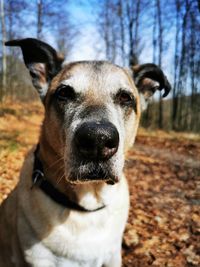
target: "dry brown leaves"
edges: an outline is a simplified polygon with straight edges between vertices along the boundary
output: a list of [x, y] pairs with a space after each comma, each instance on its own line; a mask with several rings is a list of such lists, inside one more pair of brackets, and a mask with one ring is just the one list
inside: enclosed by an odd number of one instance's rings
[[154, 135], [149, 135], [142, 130], [139, 135], [133, 148], [129, 154], [129, 158], [126, 165], [126, 172], [129, 182], [131, 194], [131, 207], [129, 219], [124, 238], [123, 248], [124, 266], [136, 266], [140, 267], [153, 266], [185, 267], [200, 266], [200, 144], [199, 139], [194, 138], [190, 139], [173, 134], [168, 136], [166, 133], [158, 132]]
[[[123, 267], [139, 267], [155, 266], [164, 267], [200, 267], [200, 140], [199, 136], [185, 134], [167, 133], [161, 131], [153, 132], [148, 132], [142, 129], [139, 134], [134, 147], [129, 153], [125, 168], [129, 183], [131, 205], [129, 219], [126, 229], [123, 242]], [[33, 144], [36, 144], [43, 115], [43, 111], [41, 105], [37, 103], [27, 104], [7, 104], [0, 105], [0, 201], [2, 201], [17, 183], [19, 172], [26, 154]]]
[[23, 103], [23, 105], [19, 103], [5, 103], [0, 106], [0, 202], [7, 197], [7, 194], [11, 191], [18, 181], [19, 172], [23, 163], [24, 158], [26, 154], [37, 141], [39, 134], [39, 130], [42, 120], [43, 115], [43, 111], [42, 106], [38, 103], [27, 104]]

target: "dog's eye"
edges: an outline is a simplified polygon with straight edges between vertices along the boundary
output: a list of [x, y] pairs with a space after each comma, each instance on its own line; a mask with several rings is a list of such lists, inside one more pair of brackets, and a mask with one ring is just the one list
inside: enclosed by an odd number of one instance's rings
[[73, 100], [77, 97], [76, 96], [74, 89], [71, 86], [67, 85], [61, 85], [57, 88], [56, 92], [56, 96], [59, 101], [66, 101]]
[[123, 106], [131, 105], [134, 101], [135, 101], [133, 96], [127, 92], [125, 91], [120, 91], [116, 96], [116, 102]]

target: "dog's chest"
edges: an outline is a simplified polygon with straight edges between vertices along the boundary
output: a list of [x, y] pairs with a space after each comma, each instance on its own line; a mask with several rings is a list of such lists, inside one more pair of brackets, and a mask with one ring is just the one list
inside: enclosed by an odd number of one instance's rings
[[126, 181], [123, 179], [117, 189], [109, 190], [109, 197], [106, 198], [104, 193], [104, 202], [107, 206], [103, 209], [95, 212], [87, 213], [66, 210], [56, 204], [49, 198], [39, 191], [35, 192], [40, 200], [40, 213], [30, 205], [26, 209], [31, 211], [29, 220], [32, 221], [32, 226], [36, 235], [32, 237], [32, 241], [25, 236], [31, 236], [31, 229], [27, 229], [28, 235], [24, 236], [26, 245], [25, 254], [26, 261], [38, 267], [61, 267], [65, 266], [72, 267], [100, 267], [111, 258], [113, 254], [120, 254], [122, 236], [128, 213], [128, 193]]
[[[66, 266], [73, 267], [101, 267], [106, 260], [110, 258], [115, 251], [120, 251], [121, 240], [124, 224], [121, 220], [116, 221], [115, 212], [113, 212], [113, 215], [108, 215], [107, 211], [102, 210], [95, 214], [87, 215], [86, 216], [78, 214], [68, 217], [67, 221], [59, 225], [55, 225], [50, 234], [40, 242], [32, 247], [30, 252], [32, 256], [35, 255], [33, 261], [38, 261], [38, 255], [41, 255], [41, 259], [46, 258], [47, 261], [45, 266], [51, 266], [62, 267]], [[41, 266], [38, 262], [36, 266]], [[123, 218], [124, 222], [125, 218]]]
[[102, 267], [103, 265], [103, 259], [98, 259], [85, 262], [81, 261], [79, 262], [64, 258], [57, 258], [56, 261], [56, 267], [67, 267], [65, 266], [74, 267], [95, 267], [93, 266], [98, 267]]
[[113, 250], [116, 246], [116, 243], [120, 245], [122, 232], [125, 224], [120, 221], [122, 220], [116, 222], [115, 216], [109, 215], [108, 217], [107, 211], [99, 211], [95, 214], [91, 214], [84, 216], [85, 215], [75, 214], [64, 223], [60, 225], [55, 227], [52, 232], [44, 242], [55, 254], [64, 257], [77, 259], [88, 260], [101, 257]]

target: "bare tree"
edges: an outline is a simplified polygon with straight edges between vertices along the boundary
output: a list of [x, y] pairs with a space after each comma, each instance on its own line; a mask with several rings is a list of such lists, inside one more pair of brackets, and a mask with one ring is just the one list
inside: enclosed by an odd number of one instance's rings
[[[58, 48], [66, 55], [69, 53], [73, 45], [75, 33], [74, 29], [74, 25], [71, 24], [69, 19], [70, 17], [67, 11], [67, 6], [65, 6], [66, 0], [54, 1], [56, 0], [38, 0], [30, 3], [25, 0], [8, 0], [4, 2], [1, 0], [4, 5], [4, 25], [7, 31], [6, 33], [7, 39], [22, 38], [23, 37], [23, 28], [29, 27], [30, 31], [30, 36], [35, 36], [44, 40], [48, 38], [48, 33], [54, 32], [54, 36], [53, 45], [57, 44]], [[26, 75], [27, 71], [21, 66], [21, 62], [18, 51], [14, 49], [7, 49], [7, 74], [7, 85], [6, 92], [1, 93], [1, 96], [5, 94], [12, 98], [26, 98], [32, 95], [33, 90], [27, 90], [30, 85]], [[60, 5], [62, 5], [62, 11], [65, 12], [65, 16], [60, 17]], [[1, 67], [1, 75], [6, 72]], [[5, 52], [5, 45], [1, 51]], [[21, 72], [19, 76], [19, 68]], [[21, 90], [17, 89], [21, 86]], [[2, 53], [3, 56], [6, 53]], [[1, 17], [2, 19], [2, 12]]]
[[[157, 13], [158, 23], [158, 64], [162, 69], [162, 65], [163, 49], [163, 29], [162, 12], [161, 4], [160, 0], [156, 0]], [[159, 104], [159, 111], [158, 126], [161, 130], [163, 127], [163, 105], [162, 98], [162, 94], [160, 91]]]
[[[67, 12], [65, 8], [68, 2], [67, 0], [58, 0], [60, 1], [52, 0], [36, 0], [36, 5], [35, 7], [35, 3], [31, 3], [33, 9], [35, 10], [36, 14], [36, 35], [38, 39], [45, 39], [45, 34], [50, 30], [51, 32], [57, 29], [57, 24], [61, 25], [62, 24], [58, 22], [62, 22], [65, 23], [66, 21]], [[60, 13], [61, 9], [64, 15], [65, 16], [60, 16], [61, 12]]]
[[137, 64], [138, 62], [138, 47], [139, 43], [138, 34], [139, 23], [140, 7], [140, 0], [138, 0], [135, 2], [127, 0], [126, 3], [127, 16], [128, 24], [128, 29], [127, 27], [129, 38], [129, 64], [132, 65]]
[[118, 12], [120, 23], [120, 48], [121, 52], [122, 64], [125, 65], [125, 60], [126, 56], [125, 51], [125, 28], [124, 11], [124, 5], [122, 0], [119, 0], [118, 5]]
[[[179, 99], [182, 95], [183, 95], [186, 88], [187, 80], [188, 62], [187, 43], [187, 39], [186, 41], [187, 35], [188, 18], [189, 12], [189, 1], [187, 0], [185, 0], [185, 8], [182, 22], [181, 35], [182, 33], [181, 43], [180, 64], [178, 82], [178, 91], [177, 91]], [[183, 129], [183, 120], [184, 116], [183, 111], [184, 113], [183, 105], [183, 101], [179, 101], [177, 117], [177, 122], [179, 129]]]
[[42, 31], [43, 25], [42, 18], [43, 16], [44, 2], [43, 0], [37, 0], [37, 37], [38, 39], [42, 38]]
[[133, 0], [128, 0], [124, 1], [120, 0], [105, 0], [101, 2], [99, 13], [99, 16], [97, 20], [99, 31], [104, 41], [106, 58], [114, 62], [119, 61], [125, 65], [128, 61], [128, 65], [137, 64], [138, 60], [140, 43], [139, 31], [142, 2], [141, 0], [131, 1]]
[[69, 56], [73, 49], [74, 44], [77, 39], [77, 36], [79, 36], [79, 31], [76, 26], [71, 23], [68, 18], [71, 16], [69, 15], [66, 10], [65, 16], [61, 19], [59, 19], [54, 23], [55, 27], [55, 43], [56, 41], [58, 51], [62, 53], [65, 57], [66, 58]]
[[175, 130], [193, 130], [197, 131], [200, 127], [199, 112], [200, 101], [198, 81], [199, 77], [199, 68], [200, 54], [199, 49], [200, 39], [198, 34], [196, 34], [200, 29], [199, 11], [198, 10], [197, 2], [193, 1], [185, 0], [175, 0], [176, 12], [176, 20], [175, 43], [174, 66], [174, 82], [172, 102], [172, 128]]
[[122, 7], [118, 0], [103, 0], [100, 5], [97, 22], [98, 27], [100, 35], [104, 43], [105, 53], [106, 58], [110, 61], [115, 62], [116, 62], [118, 53], [118, 48], [124, 45], [120, 46], [119, 43], [119, 38], [120, 34], [119, 33], [123, 34], [120, 28], [120, 25], [124, 25], [123, 24], [122, 20], [120, 23], [120, 18], [123, 19], [121, 16], [122, 12], [123, 12]]
[[155, 7], [154, 8], [153, 23], [153, 38], [152, 42], [153, 46], [153, 62], [155, 63], [157, 62], [156, 58], [157, 54], [157, 11]]
[[0, 0], [0, 9], [1, 21], [2, 39], [2, 85], [0, 93], [0, 101], [2, 101], [6, 88], [7, 82], [7, 68], [6, 53], [6, 49], [4, 44], [6, 40], [6, 28], [5, 21], [4, 4], [4, 0]]
[[177, 86], [178, 80], [177, 82], [178, 75], [178, 71], [180, 66], [179, 55], [179, 47], [180, 23], [180, 9], [181, 5], [180, 0], [175, 0], [176, 12], [176, 22], [175, 43], [174, 62], [174, 82], [172, 96], [172, 129], [176, 130], [176, 122], [178, 103], [177, 90]]

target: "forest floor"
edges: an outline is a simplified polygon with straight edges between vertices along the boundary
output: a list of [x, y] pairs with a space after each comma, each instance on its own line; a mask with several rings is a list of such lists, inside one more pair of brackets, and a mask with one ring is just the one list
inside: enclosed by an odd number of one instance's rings
[[[128, 156], [125, 166], [125, 171], [128, 179], [130, 191], [130, 209], [129, 218], [124, 236], [123, 245], [123, 267], [145, 267], [149, 266], [168, 267], [200, 267], [200, 135], [158, 131], [149, 131], [140, 129], [134, 146]], [[36, 102], [31, 104], [12, 103], [5, 103], [0, 105], [0, 202], [7, 197], [8, 193], [12, 190], [18, 181], [19, 173], [25, 156], [31, 147], [37, 143], [40, 127], [43, 116], [43, 109], [39, 103]]]

